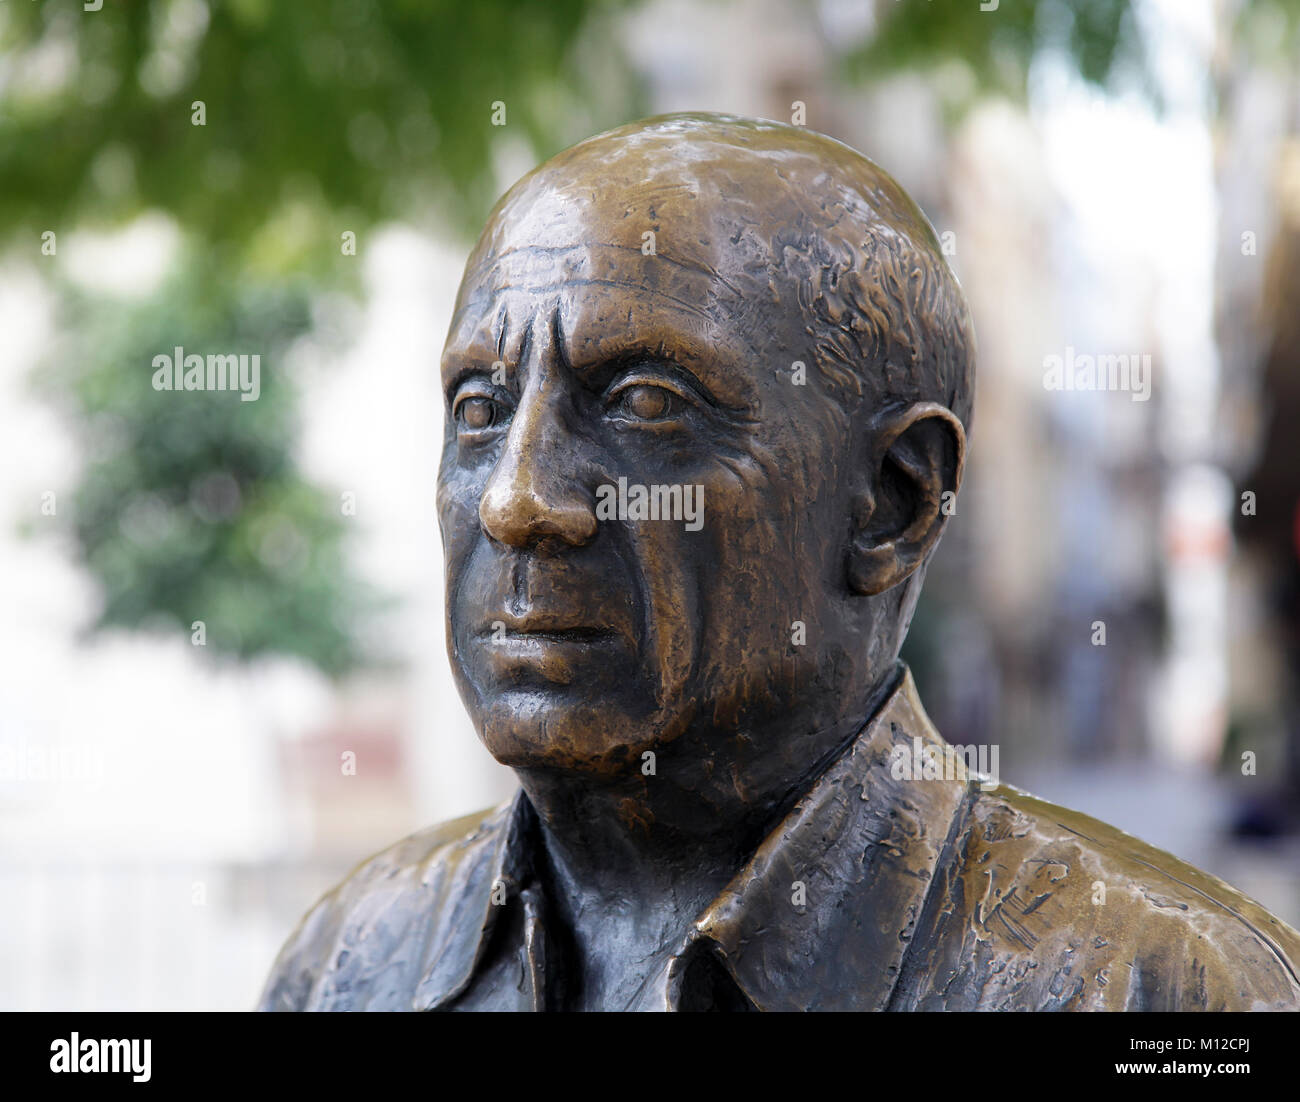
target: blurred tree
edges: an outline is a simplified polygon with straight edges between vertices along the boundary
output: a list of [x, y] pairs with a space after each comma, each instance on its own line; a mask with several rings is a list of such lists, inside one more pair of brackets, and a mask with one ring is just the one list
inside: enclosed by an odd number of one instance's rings
[[978, 2], [937, 5], [908, 3], [876, 3], [876, 33], [842, 59], [846, 74], [850, 80], [866, 80], [900, 70], [933, 71], [955, 66], [971, 79], [940, 81], [937, 85], [950, 112], [960, 114], [981, 95], [1001, 95], [1021, 103], [1027, 98], [1030, 67], [1037, 56], [1052, 52], [1074, 67], [1084, 80], [1098, 86], [1127, 79], [1154, 101], [1157, 96], [1147, 68], [1147, 50], [1132, 0], [984, 0]]
[[[940, 79], [935, 83], [951, 116], [959, 116], [982, 96], [1000, 95], [1021, 103], [1028, 98], [1031, 67], [1038, 58], [1051, 55], [1070, 65], [1087, 82], [1099, 87], [1124, 86], [1141, 92], [1158, 109], [1162, 103], [1152, 73], [1140, 5], [1130, 0], [984, 0], [969, 3], [927, 4], [875, 0], [875, 31], [841, 59], [845, 77], [852, 81], [866, 81], [903, 70], [965, 74], [966, 79]], [[1231, 15], [1234, 39], [1254, 55], [1288, 59], [1300, 30], [1300, 0], [1236, 0], [1225, 5]]]
[[[65, 297], [64, 340], [39, 382], [76, 423], [88, 461], [73, 501], [73, 529], [79, 553], [103, 589], [104, 603], [94, 628], [164, 626], [192, 635], [194, 621], [203, 621], [203, 642], [211, 653], [247, 658], [266, 652], [306, 658], [328, 674], [340, 674], [357, 664], [359, 619], [375, 603], [346, 571], [341, 548], [346, 523], [339, 498], [304, 482], [294, 471], [295, 393], [283, 360], [290, 343], [309, 329], [308, 289], [282, 281], [273, 286], [243, 285], [228, 295], [212, 295], [202, 264], [189, 260], [157, 296], [130, 306], [72, 292]], [[155, 390], [155, 356], [175, 357], [180, 333], [188, 352], [259, 353], [258, 372], [244, 377], [257, 385], [257, 400], [242, 401], [239, 391]]]
[[161, 209], [230, 259], [317, 265], [318, 276], [338, 266], [340, 233], [387, 219], [436, 214], [442, 225], [468, 231], [496, 199], [492, 159], [503, 139], [519, 139], [544, 156], [635, 110], [637, 86], [620, 58], [607, 18], [620, 0], [392, 0], [340, 0], [287, 5], [266, 0], [163, 0], [117, 4], [110, 0], [101, 11], [86, 12], [79, 3], [11, 3], [0, 6], [0, 86], [5, 100], [0, 122], [0, 224], [10, 233], [89, 222], [120, 222], [145, 209]]

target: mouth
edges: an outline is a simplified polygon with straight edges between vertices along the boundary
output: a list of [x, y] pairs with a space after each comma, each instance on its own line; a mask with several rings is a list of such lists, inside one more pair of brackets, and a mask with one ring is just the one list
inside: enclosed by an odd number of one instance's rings
[[539, 653], [553, 649], [573, 649], [578, 650], [610, 644], [618, 638], [617, 633], [612, 630], [588, 627], [517, 629], [508, 628], [483, 632], [483, 638], [487, 646], [500, 653], [520, 654]]
[[610, 627], [573, 622], [568, 619], [533, 611], [522, 616], [504, 613], [485, 625], [481, 633], [489, 643], [500, 643], [506, 640], [530, 640], [539, 643], [549, 642], [575, 644], [599, 643], [609, 641], [619, 634]]
[[499, 641], [510, 638], [543, 642], [570, 643], [598, 643], [613, 638], [616, 633], [607, 629], [588, 627], [550, 628], [533, 628], [511, 629], [508, 625], [504, 632], [487, 632], [490, 641]]
[[590, 670], [592, 660], [607, 660], [622, 640], [616, 631], [584, 625], [562, 626], [550, 623], [512, 622], [504, 618], [488, 628], [479, 635], [489, 661], [501, 674], [513, 677], [534, 676], [558, 685], [569, 685], [579, 678], [581, 669]]
[[576, 652], [613, 643], [619, 639], [619, 633], [610, 628], [581, 624], [566, 624], [549, 618], [535, 617], [518, 618], [506, 615], [494, 620], [481, 631], [480, 637], [488, 648], [503, 656], [525, 656], [565, 650]]

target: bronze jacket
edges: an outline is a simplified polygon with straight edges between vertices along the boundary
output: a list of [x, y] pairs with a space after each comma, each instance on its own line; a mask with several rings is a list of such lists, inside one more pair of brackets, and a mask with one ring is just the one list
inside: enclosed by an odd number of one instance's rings
[[[925, 715], [909, 672], [846, 752], [816, 782], [672, 950], [647, 963], [645, 983], [628, 1009], [911, 1010], [1300, 1010], [1300, 934], [1220, 880], [1099, 821], [957, 768], [956, 775], [927, 780], [899, 776], [898, 756], [914, 757], [916, 739], [941, 754], [945, 745]], [[562, 952], [551, 930], [541, 884], [530, 873], [537, 823], [521, 792], [504, 807], [421, 831], [368, 860], [314, 906], [280, 952], [259, 1006], [267, 1010], [545, 1009], [560, 1005]]]

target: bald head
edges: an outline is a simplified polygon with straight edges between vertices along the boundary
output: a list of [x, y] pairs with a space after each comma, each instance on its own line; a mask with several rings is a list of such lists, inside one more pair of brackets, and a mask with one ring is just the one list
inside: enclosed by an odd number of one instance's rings
[[873, 406], [893, 401], [937, 400], [969, 427], [973, 396], [974, 340], [965, 300], [925, 216], [891, 176], [849, 146], [807, 129], [716, 114], [677, 114], [648, 119], [595, 136], [564, 151], [521, 179], [496, 206], [468, 264], [458, 309], [491, 293], [505, 281], [539, 287], [567, 278], [588, 279], [599, 287], [615, 273], [627, 279], [630, 254], [645, 257], [633, 274], [640, 286], [678, 296], [684, 308], [697, 310], [702, 333], [722, 307], [729, 323], [739, 314], [753, 338], [817, 369], [828, 392], [851, 415], [868, 399]]

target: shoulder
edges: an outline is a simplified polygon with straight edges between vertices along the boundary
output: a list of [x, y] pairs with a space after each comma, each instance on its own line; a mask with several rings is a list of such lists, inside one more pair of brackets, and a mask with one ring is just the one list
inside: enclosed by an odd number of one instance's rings
[[361, 863], [307, 912], [278, 955], [258, 1005], [259, 1010], [407, 1009], [428, 965], [441, 948], [456, 949], [457, 921], [476, 908], [476, 893], [485, 877], [490, 886], [490, 873], [504, 836], [511, 805], [507, 804], [420, 830]]
[[1006, 784], [975, 792], [947, 877], [947, 898], [933, 950], [943, 962], [942, 1004], [955, 1009], [1108, 1009], [1147, 1010], [1300, 1009], [1300, 934], [1226, 883], [1099, 820], [1050, 803]]

